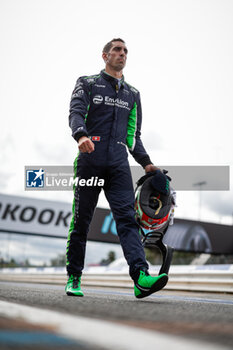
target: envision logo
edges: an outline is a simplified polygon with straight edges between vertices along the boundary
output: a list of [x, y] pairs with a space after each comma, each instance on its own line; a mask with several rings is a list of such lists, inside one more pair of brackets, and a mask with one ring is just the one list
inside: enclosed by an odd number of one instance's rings
[[115, 99], [108, 96], [105, 96], [105, 103], [110, 105], [114, 105], [114, 104], [122, 106], [127, 106], [128, 108], [129, 103], [118, 98]]
[[103, 97], [100, 95], [95, 95], [93, 99], [93, 102], [96, 104], [101, 104], [103, 101]]
[[113, 106], [117, 106], [117, 107], [129, 109], [129, 103], [126, 101], [120, 100], [122, 99], [116, 98], [117, 99], [107, 96], [105, 96], [105, 100], [102, 95], [95, 95], [93, 98], [93, 103], [99, 105], [97, 104], [101, 104], [103, 101], [104, 100], [105, 105]]
[[115, 99], [108, 96], [105, 96], [105, 105], [114, 106], [121, 107], [119, 108], [124, 108], [130, 110], [129, 105], [130, 104], [126, 101], [124, 101], [118, 98]]

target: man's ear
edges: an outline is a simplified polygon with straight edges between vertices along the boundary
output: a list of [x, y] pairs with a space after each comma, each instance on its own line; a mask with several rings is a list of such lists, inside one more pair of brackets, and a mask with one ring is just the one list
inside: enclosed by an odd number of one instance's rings
[[108, 54], [105, 52], [103, 52], [102, 55], [102, 57], [105, 63], [106, 63]]

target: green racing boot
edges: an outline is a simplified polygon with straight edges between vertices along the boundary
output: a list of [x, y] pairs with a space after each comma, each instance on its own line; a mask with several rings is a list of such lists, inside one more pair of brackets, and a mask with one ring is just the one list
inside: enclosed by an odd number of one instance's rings
[[151, 277], [147, 271], [140, 270], [139, 278], [138, 279], [136, 283], [135, 281], [134, 288], [134, 293], [136, 298], [143, 298], [148, 296], [155, 292], [159, 291], [160, 290], [167, 284], [168, 280], [168, 275], [164, 273], [156, 277]]
[[65, 289], [67, 295], [72, 296], [79, 296], [81, 297], [85, 295], [81, 289], [81, 276], [70, 275], [67, 282]]

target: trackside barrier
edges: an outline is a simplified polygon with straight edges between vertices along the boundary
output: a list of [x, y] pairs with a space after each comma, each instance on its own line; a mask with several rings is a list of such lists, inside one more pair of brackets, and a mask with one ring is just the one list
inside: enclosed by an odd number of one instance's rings
[[[191, 265], [187, 266], [172, 266], [169, 273], [169, 281], [165, 288], [167, 290], [193, 291], [233, 293], [233, 265], [205, 265], [201, 266], [197, 265]], [[67, 278], [65, 268], [47, 267], [45, 268], [4, 268], [0, 269], [0, 281], [39, 283], [65, 285]], [[128, 268], [124, 267], [116, 270], [112, 270], [107, 267], [95, 267], [85, 269], [83, 274], [82, 281], [82, 286], [117, 288], [133, 288], [133, 283], [128, 274]], [[150, 271], [151, 275], [157, 275], [160, 266], [151, 266]]]

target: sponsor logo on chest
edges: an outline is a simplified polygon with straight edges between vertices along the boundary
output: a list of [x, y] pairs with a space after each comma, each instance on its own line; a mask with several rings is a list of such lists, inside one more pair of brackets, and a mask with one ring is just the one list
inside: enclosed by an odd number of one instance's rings
[[95, 95], [93, 99], [93, 103], [99, 105], [97, 104], [101, 104], [103, 101], [103, 97], [100, 95]]
[[114, 98], [107, 96], [104, 97], [100, 95], [95, 95], [93, 98], [93, 103], [95, 104], [99, 104], [104, 103], [106, 105], [112, 106], [116, 106], [120, 108], [124, 108], [130, 110], [128, 102], [123, 100], [119, 98]]

